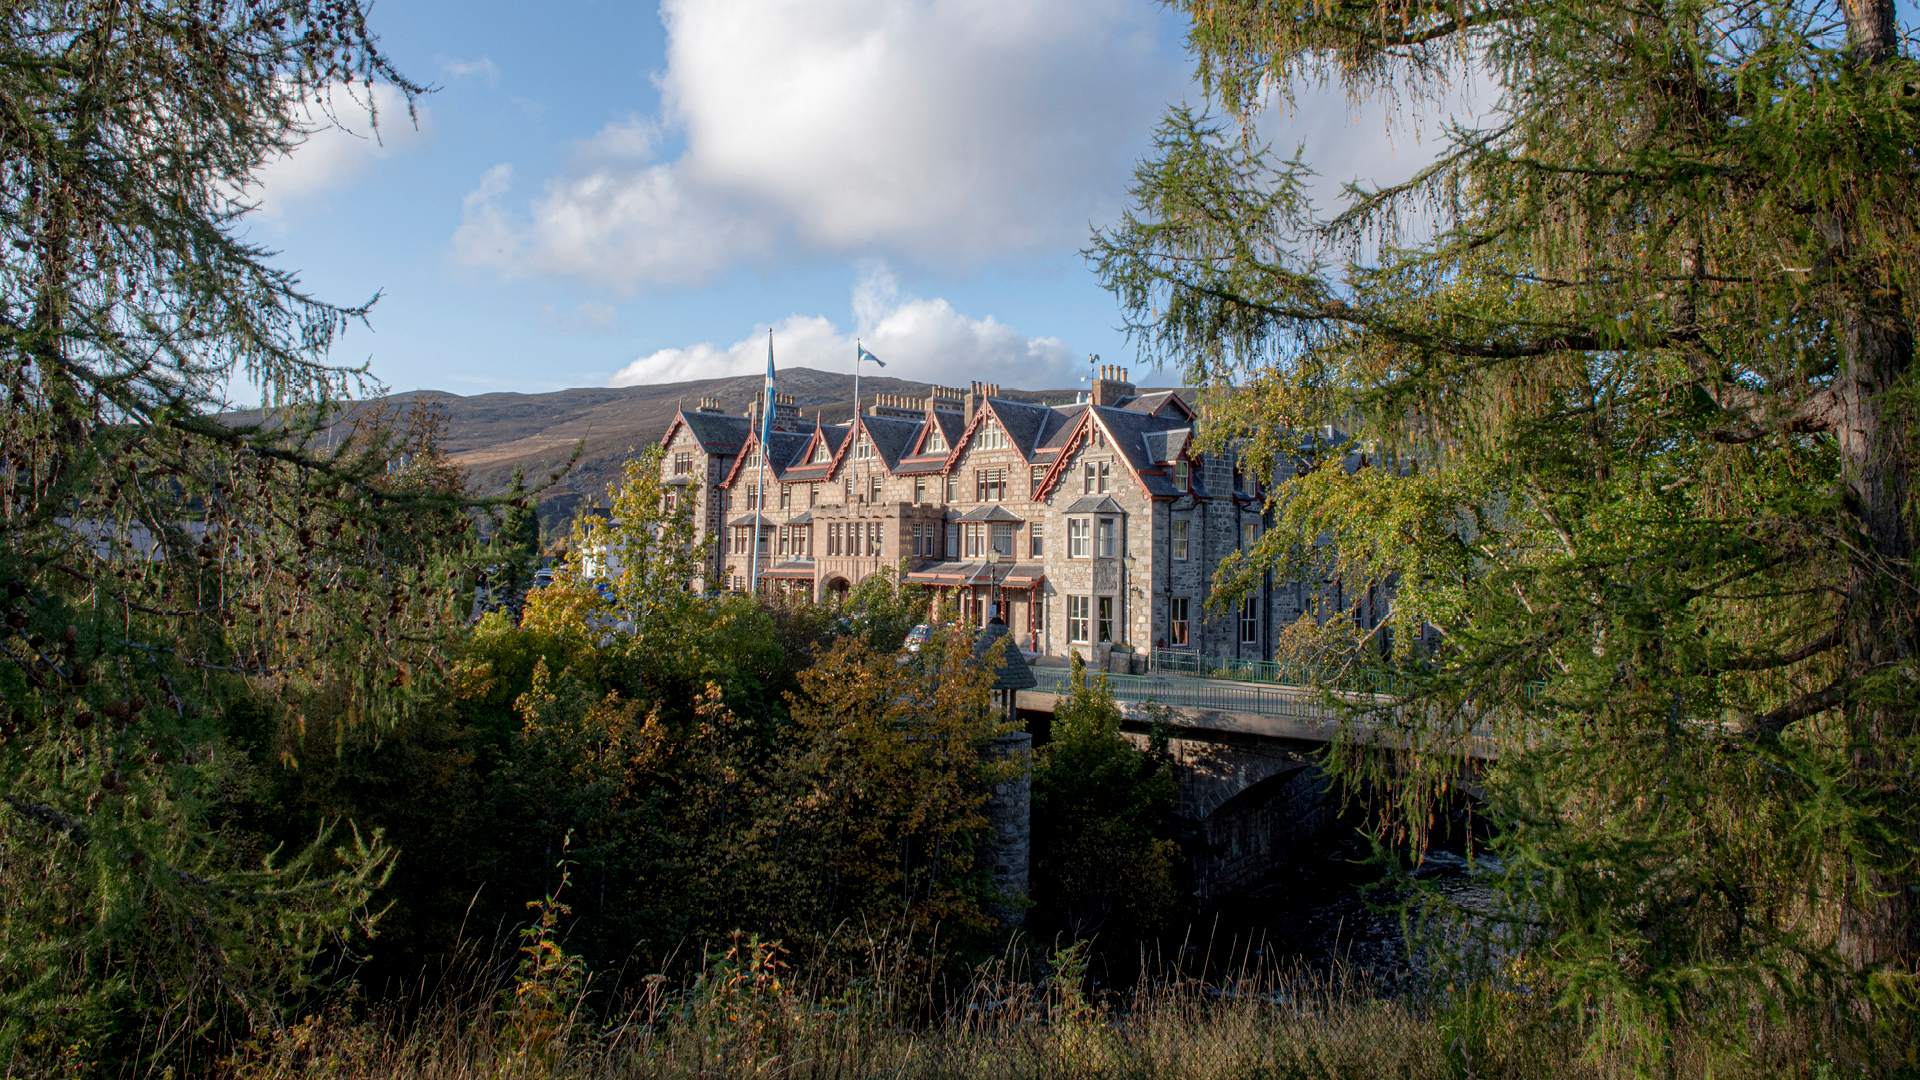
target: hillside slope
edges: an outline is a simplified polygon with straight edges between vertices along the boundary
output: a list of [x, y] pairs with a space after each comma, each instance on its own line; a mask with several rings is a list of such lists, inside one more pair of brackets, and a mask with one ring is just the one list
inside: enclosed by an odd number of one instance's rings
[[[539, 516], [545, 529], [559, 528], [588, 500], [605, 501], [607, 488], [632, 453], [660, 439], [681, 404], [693, 408], [701, 397], [717, 397], [726, 412], [739, 416], [762, 386], [762, 375], [618, 388], [580, 388], [542, 394], [495, 393], [464, 397], [431, 390], [395, 395], [395, 400], [427, 400], [446, 410], [450, 422], [447, 447], [454, 460], [467, 468], [476, 492], [494, 494], [506, 490], [515, 465], [524, 466], [530, 483], [538, 483], [565, 464], [577, 442], [586, 440], [581, 461], [542, 496]], [[779, 390], [790, 394], [808, 419], [821, 415], [827, 422], [845, 422], [853, 413], [852, 375], [797, 368], [779, 372]], [[876, 393], [925, 396], [928, 384], [881, 377], [862, 377], [861, 397], [869, 402]], [[1077, 389], [1038, 391], [1002, 390], [1003, 398], [1050, 403], [1071, 402]]]

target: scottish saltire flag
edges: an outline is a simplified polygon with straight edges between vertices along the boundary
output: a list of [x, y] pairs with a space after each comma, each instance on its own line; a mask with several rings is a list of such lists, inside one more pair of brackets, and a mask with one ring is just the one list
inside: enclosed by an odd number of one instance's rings
[[770, 435], [772, 417], [774, 413], [776, 382], [774, 360], [773, 337], [770, 329], [767, 368], [765, 382], [762, 421], [760, 440], [763, 448]]
[[858, 352], [857, 359], [863, 359], [874, 363], [878, 366], [884, 368], [886, 364], [862, 346], [857, 346]]

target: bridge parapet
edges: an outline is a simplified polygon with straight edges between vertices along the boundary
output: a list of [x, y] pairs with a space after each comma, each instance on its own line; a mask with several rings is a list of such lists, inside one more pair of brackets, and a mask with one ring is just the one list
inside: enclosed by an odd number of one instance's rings
[[[1106, 686], [1127, 719], [1142, 723], [1153, 719], [1146, 706], [1165, 706], [1168, 722], [1179, 728], [1324, 744], [1341, 738], [1391, 749], [1409, 749], [1420, 741], [1423, 749], [1485, 760], [1498, 759], [1498, 743], [1487, 733], [1457, 724], [1416, 726], [1400, 723], [1402, 707], [1382, 695], [1350, 694], [1330, 700], [1326, 694], [1306, 688], [1181, 677], [1106, 675]], [[1058, 697], [1071, 694], [1070, 673], [1057, 668], [1035, 668], [1039, 685], [1018, 695], [1017, 707], [1031, 711], [1053, 713]], [[1386, 724], [1368, 718], [1369, 714], [1391, 718]]]

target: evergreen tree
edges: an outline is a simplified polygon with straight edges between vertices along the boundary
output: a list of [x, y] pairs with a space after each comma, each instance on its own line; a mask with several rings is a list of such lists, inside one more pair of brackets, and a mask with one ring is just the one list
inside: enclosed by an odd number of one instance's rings
[[[1407, 727], [1402, 755], [1345, 746], [1338, 761], [1400, 792], [1398, 824], [1417, 825], [1458, 766], [1453, 742], [1491, 733], [1506, 749], [1487, 785], [1515, 910], [1545, 920], [1537, 951], [1605, 1038], [1640, 1038], [1655, 1057], [1675, 1023], [1738, 1033], [1748, 1005], [1811, 993], [1868, 996], [1884, 1020], [1914, 993], [1918, 631], [1916, 627], [1913, 320], [1920, 95], [1891, 0], [1400, 5], [1190, 0], [1193, 51], [1223, 118], [1173, 111], [1136, 178], [1137, 211], [1096, 239], [1093, 255], [1148, 355], [1183, 364], [1193, 378], [1243, 380], [1246, 391], [1217, 401], [1216, 437], [1245, 437], [1261, 461], [1300, 451], [1289, 431], [1338, 421], [1377, 467], [1350, 473], [1321, 461], [1270, 493], [1276, 527], [1224, 576], [1242, 589], [1267, 569], [1394, 583], [1397, 640], [1430, 646], [1399, 654], [1414, 691], [1373, 720]], [[1259, 114], [1303, 81], [1338, 81], [1357, 97], [1433, 98], [1469, 75], [1491, 76], [1500, 98], [1482, 127], [1452, 126], [1437, 162], [1403, 185], [1349, 191], [1340, 213], [1322, 217], [1306, 197], [1307, 164], [1277, 160], [1258, 140]]]
[[[251, 176], [379, 80], [415, 92], [378, 52], [358, 0], [25, 0], [0, 6], [0, 365], [6, 398], [0, 467], [0, 804], [0, 1058], [83, 1072], [120, 1056], [179, 1055], [230, 1022], [269, 1023], [312, 978], [323, 953], [349, 958], [373, 920], [368, 904], [392, 852], [343, 824], [284, 852], [254, 836], [234, 808], [250, 777], [248, 753], [288, 754], [306, 729], [390, 719], [438, 668], [436, 653], [464, 621], [459, 554], [470, 527], [459, 475], [437, 451], [443, 416], [370, 406], [345, 414], [335, 403], [376, 387], [363, 370], [329, 365], [327, 345], [368, 309], [320, 302], [239, 234]], [[270, 408], [250, 421], [229, 411], [227, 387], [254, 384]]]
[[1178, 908], [1174, 865], [1179, 850], [1170, 837], [1178, 787], [1163, 737], [1144, 753], [1121, 734], [1121, 713], [1102, 675], [1091, 679], [1077, 655], [1073, 658], [1069, 694], [1059, 701], [1051, 729], [1052, 741], [1036, 751], [1032, 782], [1034, 912], [1028, 925], [1042, 941], [1054, 930], [1076, 940], [1098, 939], [1117, 962], [1125, 965], [1139, 940], [1153, 935]]
[[523, 466], [516, 465], [512, 478], [500, 527], [493, 542], [496, 562], [496, 583], [510, 593], [519, 593], [531, 580], [532, 570], [537, 569], [540, 555], [540, 527], [537, 515], [537, 500], [528, 496]]

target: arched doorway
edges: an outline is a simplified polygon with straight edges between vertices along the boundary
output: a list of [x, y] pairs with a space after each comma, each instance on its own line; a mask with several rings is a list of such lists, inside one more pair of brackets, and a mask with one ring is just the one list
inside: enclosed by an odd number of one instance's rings
[[843, 576], [835, 575], [825, 580], [822, 585], [821, 599], [833, 601], [837, 603], [844, 601], [850, 589], [850, 581]]

